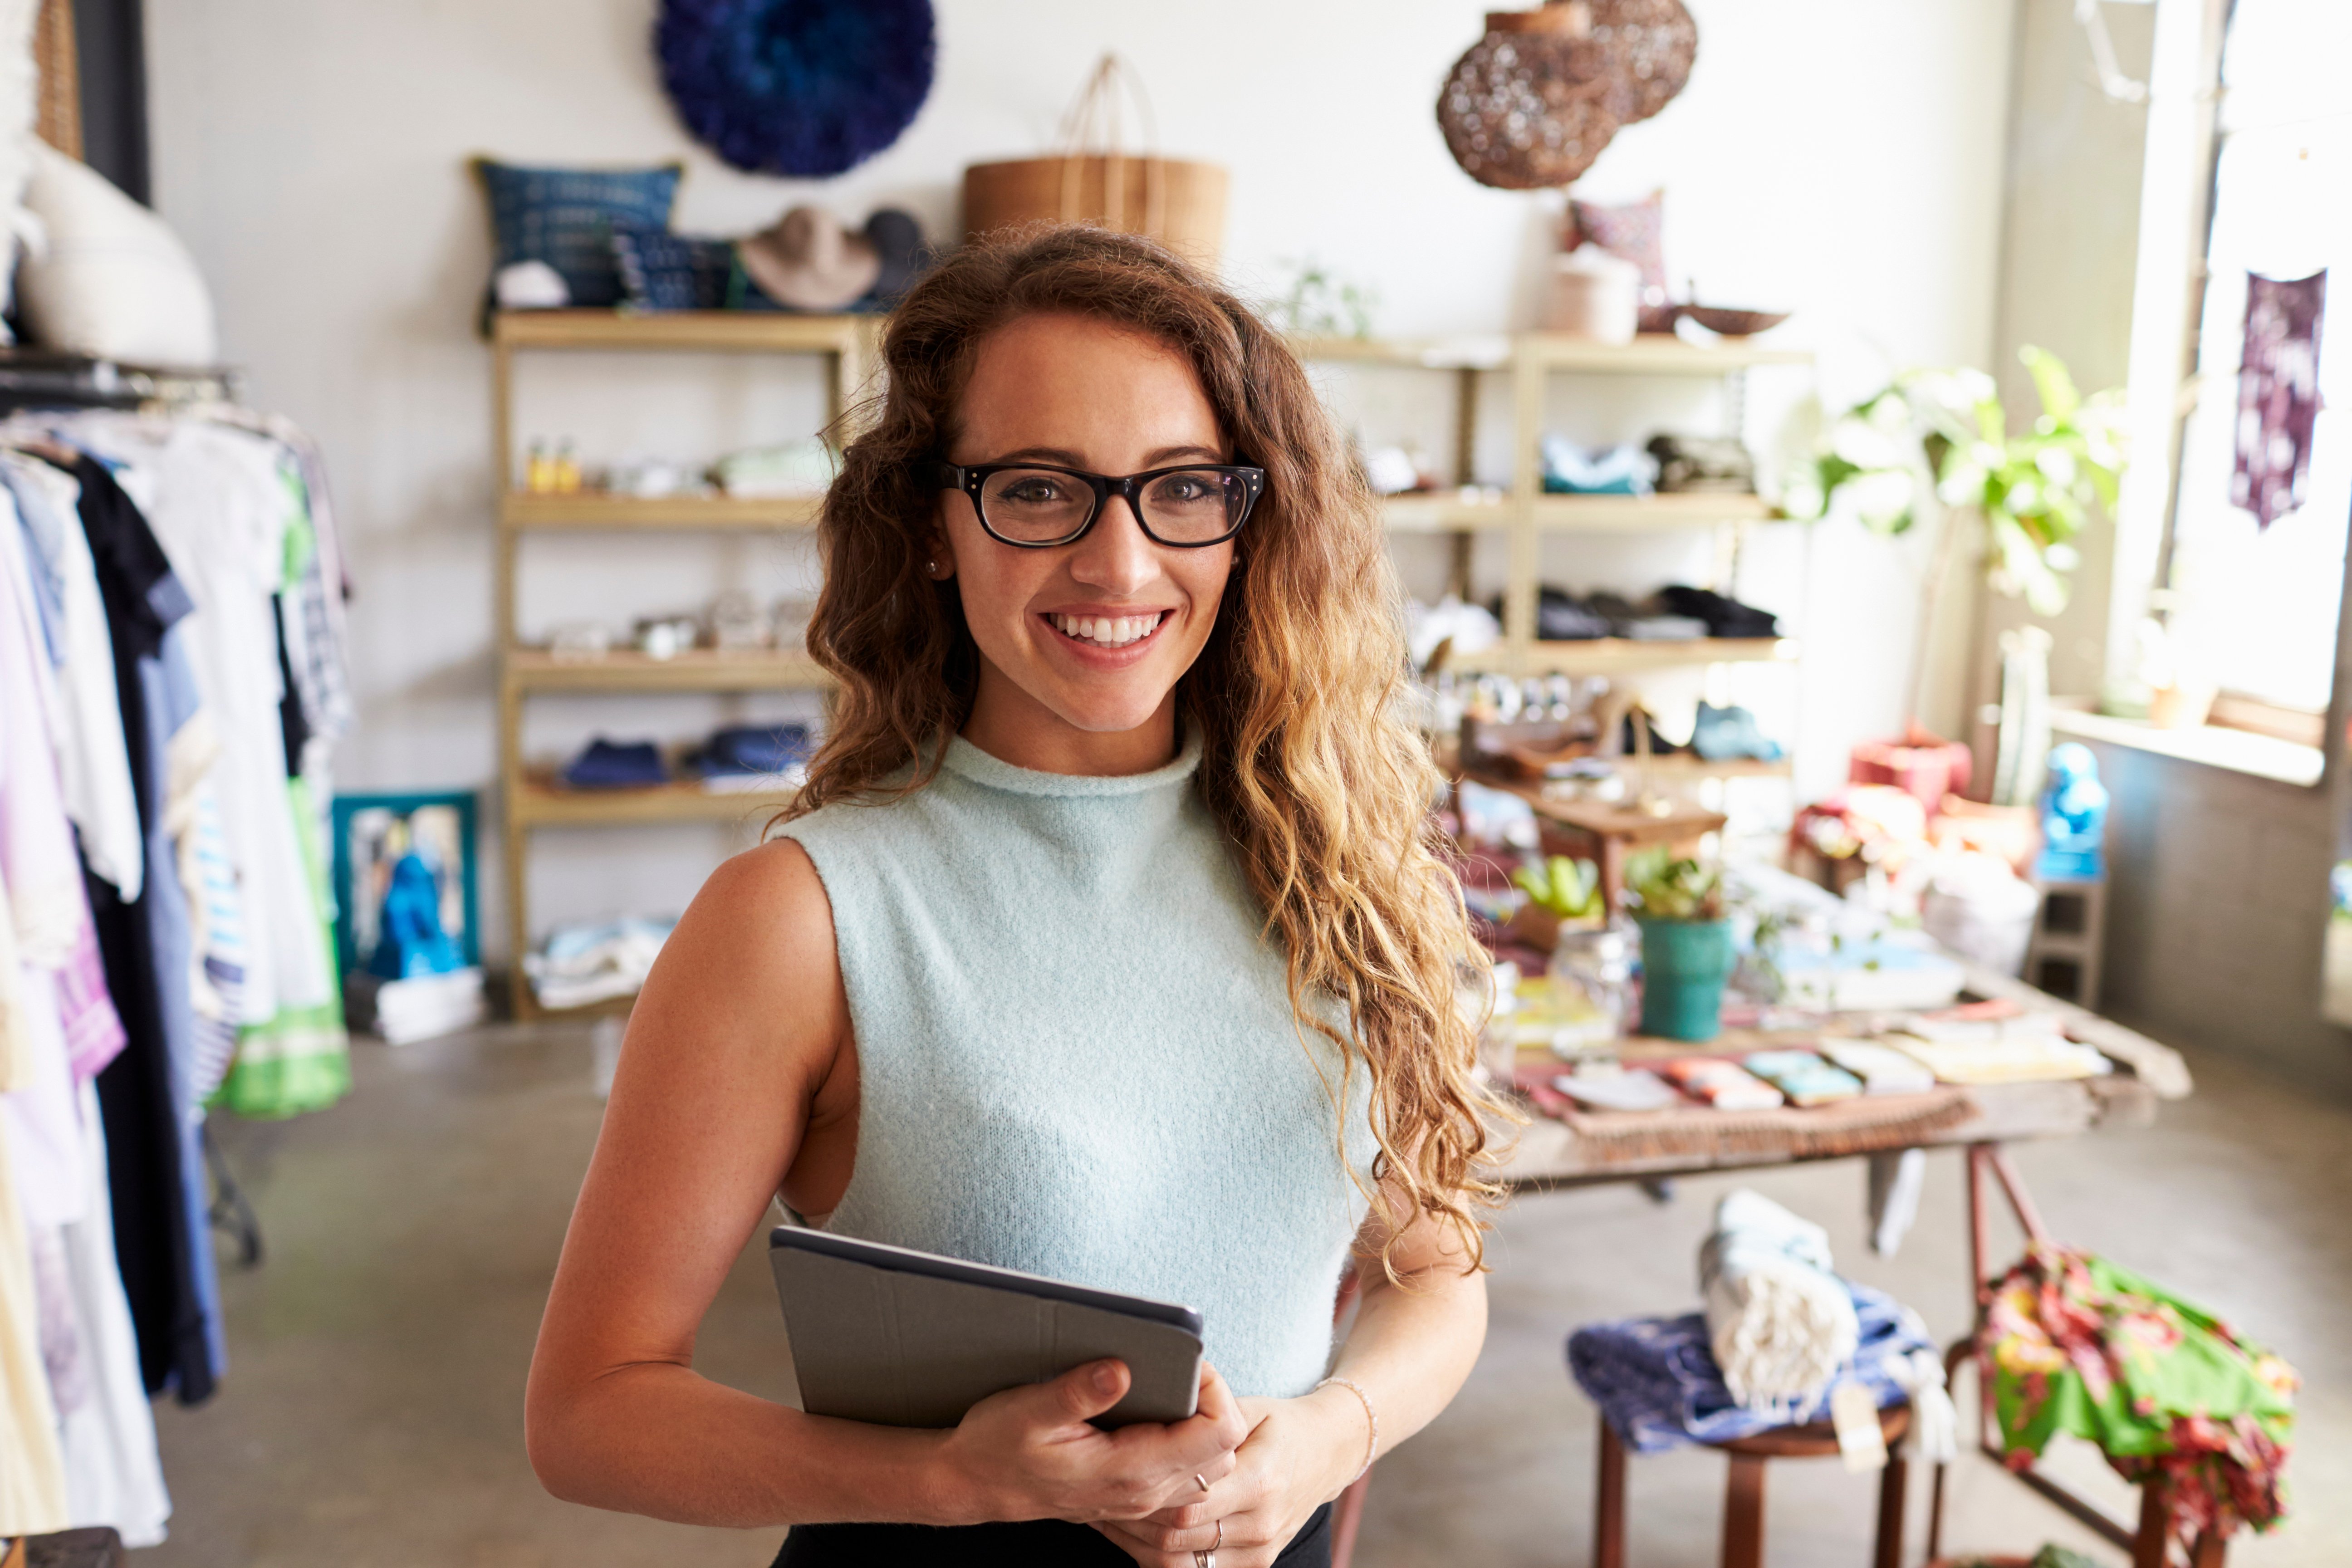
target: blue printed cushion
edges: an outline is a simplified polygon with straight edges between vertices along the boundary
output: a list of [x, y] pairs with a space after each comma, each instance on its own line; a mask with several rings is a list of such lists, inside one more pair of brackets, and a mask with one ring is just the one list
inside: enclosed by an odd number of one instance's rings
[[499, 268], [524, 260], [544, 261], [562, 276], [575, 307], [611, 307], [623, 300], [622, 279], [615, 261], [613, 235], [618, 226], [666, 230], [683, 167], [675, 163], [643, 169], [570, 169], [523, 167], [477, 158], [474, 165], [483, 183], [490, 208]]
[[650, 311], [725, 309], [730, 305], [730, 281], [735, 270], [734, 245], [726, 239], [675, 235], [664, 229], [616, 223], [611, 229], [611, 250], [620, 276], [624, 301], [633, 309]]

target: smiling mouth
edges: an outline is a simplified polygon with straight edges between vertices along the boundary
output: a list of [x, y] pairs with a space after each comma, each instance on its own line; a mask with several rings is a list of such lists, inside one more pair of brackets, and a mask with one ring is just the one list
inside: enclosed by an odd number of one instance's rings
[[1108, 650], [1128, 647], [1153, 635], [1172, 612], [1163, 610], [1129, 616], [1087, 616], [1048, 614], [1042, 617], [1064, 637], [1091, 647]]

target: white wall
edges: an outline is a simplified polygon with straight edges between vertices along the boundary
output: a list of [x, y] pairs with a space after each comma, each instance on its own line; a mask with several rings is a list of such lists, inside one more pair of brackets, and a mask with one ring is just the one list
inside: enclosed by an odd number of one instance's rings
[[[252, 399], [306, 424], [326, 446], [359, 583], [353, 620], [362, 724], [341, 758], [350, 787], [489, 785], [493, 773], [487, 355], [470, 328], [488, 256], [485, 214], [463, 160], [478, 152], [525, 162], [687, 162], [679, 228], [740, 233], [799, 200], [823, 200], [851, 218], [890, 201], [951, 235], [961, 165], [1041, 149], [1096, 52], [1115, 46], [1144, 68], [1169, 152], [1221, 160], [1234, 171], [1228, 269], [1245, 288], [1269, 289], [1283, 258], [1310, 255], [1380, 288], [1380, 331], [1395, 334], [1528, 325], [1554, 198], [1484, 190], [1454, 168], [1432, 121], [1437, 83], [1480, 28], [1480, 0], [1139, 3], [940, 1], [938, 85], [900, 143], [843, 179], [816, 185], [747, 177], [724, 169], [683, 136], [661, 97], [649, 54], [650, 0], [172, 0], [148, 15], [157, 205], [189, 241], [216, 290], [226, 359], [249, 370]], [[1668, 266], [1720, 301], [1795, 308], [1785, 339], [1818, 349], [1824, 395], [1849, 401], [1906, 363], [1984, 363], [1990, 353], [2011, 8], [1982, 0], [1691, 0], [1702, 43], [1691, 86], [1660, 118], [1623, 132], [1580, 188], [1603, 198], [1668, 188]], [[1741, 589], [1803, 623], [1808, 638], [1801, 727], [1807, 786], [1834, 784], [1850, 741], [1897, 724], [1917, 553], [1829, 524], [1804, 552], [1801, 530], [1765, 531]], [[581, 913], [679, 900], [719, 845], [687, 835], [574, 840], [541, 857], [544, 913]], [[659, 578], [654, 601], [609, 602], [585, 572], [567, 575], [550, 615], [674, 608], [736, 572], [787, 585], [808, 569], [780, 547], [630, 556], [619, 543], [583, 546], [609, 578]], [[668, 373], [622, 370], [656, 440], [719, 446], [761, 435], [760, 414], [807, 395], [788, 384], [719, 402], [707, 431]], [[1643, 590], [1686, 568], [1674, 546], [1649, 564], [1561, 549], [1548, 567], [1566, 581]], [[553, 750], [604, 716], [586, 710], [543, 720], [537, 742]], [[1760, 384], [1751, 431], [1779, 422]], [[593, 421], [576, 388], [562, 419]]]

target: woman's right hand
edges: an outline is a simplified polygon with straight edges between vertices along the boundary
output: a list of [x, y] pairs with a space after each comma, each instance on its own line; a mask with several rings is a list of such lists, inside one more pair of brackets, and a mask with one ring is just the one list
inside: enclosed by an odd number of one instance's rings
[[1202, 1479], [1213, 1484], [1231, 1471], [1249, 1429], [1232, 1392], [1213, 1369], [1204, 1365], [1195, 1415], [1177, 1423], [1131, 1425], [1107, 1433], [1090, 1420], [1115, 1405], [1130, 1386], [1129, 1371], [1117, 1359], [1085, 1363], [1049, 1382], [1006, 1390], [978, 1403], [947, 1436], [943, 1457], [980, 1521], [1055, 1519], [1076, 1522], [1140, 1519], [1200, 1493]]

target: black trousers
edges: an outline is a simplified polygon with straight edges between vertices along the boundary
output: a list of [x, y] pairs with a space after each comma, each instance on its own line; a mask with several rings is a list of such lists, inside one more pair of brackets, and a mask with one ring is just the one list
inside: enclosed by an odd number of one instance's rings
[[[773, 1568], [1134, 1568], [1134, 1560], [1092, 1528], [1054, 1521], [948, 1528], [906, 1525], [842, 1524], [795, 1527], [790, 1533]], [[1327, 1504], [1314, 1513], [1276, 1559], [1280, 1568], [1329, 1568], [1332, 1508]]]

